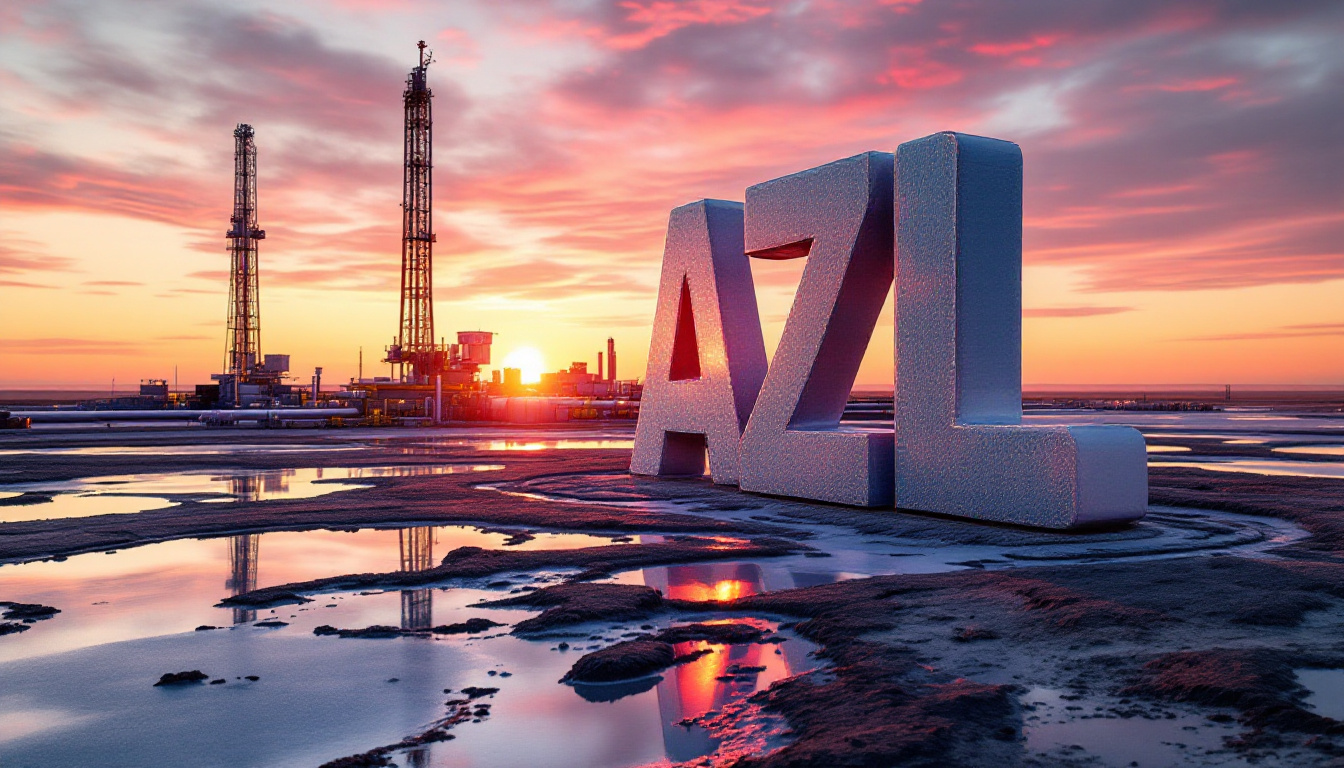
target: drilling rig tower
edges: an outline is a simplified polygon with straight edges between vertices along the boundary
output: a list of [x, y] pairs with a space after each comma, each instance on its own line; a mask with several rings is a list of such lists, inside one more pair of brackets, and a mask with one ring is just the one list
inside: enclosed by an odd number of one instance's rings
[[493, 333], [486, 331], [458, 331], [455, 344], [435, 337], [433, 309], [433, 246], [436, 240], [432, 219], [432, 93], [427, 83], [427, 68], [433, 61], [424, 41], [418, 43], [419, 63], [408, 74], [404, 91], [404, 174], [403, 179], [400, 318], [398, 334], [386, 351], [385, 362], [391, 365], [391, 376], [353, 380], [345, 387], [356, 397], [382, 402], [388, 416], [421, 418], [447, 416], [456, 408], [476, 408], [474, 398], [485, 391], [479, 378], [481, 366], [490, 364]]
[[257, 159], [254, 128], [247, 124], [239, 124], [235, 130], [234, 199], [229, 231], [224, 235], [229, 239], [230, 266], [229, 305], [224, 373], [211, 376], [220, 382], [219, 404], [233, 407], [276, 397], [282, 377], [288, 372], [288, 355], [268, 355], [263, 360], [260, 349], [258, 242], [266, 237], [266, 232], [258, 227]]
[[232, 375], [235, 388], [250, 374], [260, 360], [258, 241], [265, 238], [265, 231], [258, 228], [257, 213], [257, 174], [255, 136], [252, 126], [240, 123], [235, 130], [235, 169], [234, 200], [230, 231], [225, 234], [230, 240], [229, 249], [231, 256], [227, 354], [225, 372]]
[[403, 221], [400, 322], [397, 342], [388, 349], [387, 361], [398, 368], [398, 377], [404, 384], [428, 384], [434, 374], [445, 368], [446, 351], [435, 343], [433, 311], [433, 245], [436, 239], [432, 229], [432, 93], [427, 84], [427, 67], [432, 61], [424, 41], [419, 41], [419, 64], [408, 76], [403, 96], [405, 113], [404, 136]]

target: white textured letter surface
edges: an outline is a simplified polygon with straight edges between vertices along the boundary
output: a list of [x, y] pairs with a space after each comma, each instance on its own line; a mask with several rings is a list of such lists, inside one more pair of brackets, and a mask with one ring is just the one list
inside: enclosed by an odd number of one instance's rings
[[750, 266], [743, 245], [743, 204], [716, 200], [704, 200], [673, 209], [669, 222], [649, 358], [630, 472], [648, 475], [703, 475], [707, 450], [712, 481], [727, 484], [738, 483], [740, 436], [759, 392], [767, 365]]
[[901, 508], [1049, 528], [1068, 528], [1135, 520], [1146, 514], [1147, 471], [1144, 439], [1134, 428], [1107, 426], [1021, 427], [1021, 275], [1022, 160], [1019, 148], [1010, 142], [942, 132], [900, 146], [897, 154], [896, 395], [896, 505]]
[[777, 259], [808, 258], [782, 336], [743, 436], [741, 486], [743, 490], [862, 506], [886, 506], [892, 504], [892, 433], [843, 429], [838, 423], [893, 278], [892, 157], [889, 153], [870, 152], [754, 186], [747, 189], [745, 246], [752, 257]]

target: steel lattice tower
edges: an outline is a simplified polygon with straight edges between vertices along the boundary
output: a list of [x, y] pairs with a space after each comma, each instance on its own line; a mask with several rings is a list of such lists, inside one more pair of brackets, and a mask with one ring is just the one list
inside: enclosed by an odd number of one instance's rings
[[234, 203], [230, 229], [227, 233], [231, 258], [228, 333], [225, 372], [233, 376], [236, 404], [238, 383], [248, 377], [261, 358], [259, 316], [258, 241], [265, 238], [265, 232], [257, 227], [257, 173], [254, 131], [250, 125], [240, 123], [235, 130], [235, 176]]
[[[404, 94], [405, 124], [401, 306], [398, 352], [389, 355], [389, 362], [401, 362], [401, 379], [424, 384], [438, 367], [434, 332], [432, 282], [432, 248], [435, 238], [432, 229], [432, 135], [431, 92], [427, 85], [427, 68], [432, 59], [426, 55], [425, 42], [419, 41], [420, 63], [408, 76]], [[405, 368], [408, 363], [412, 366], [409, 377]]]

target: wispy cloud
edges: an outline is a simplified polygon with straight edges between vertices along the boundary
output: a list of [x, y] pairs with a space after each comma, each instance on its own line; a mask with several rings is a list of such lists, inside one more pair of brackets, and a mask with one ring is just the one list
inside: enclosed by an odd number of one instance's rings
[[1270, 340], [1290, 338], [1313, 337], [1344, 336], [1344, 323], [1291, 324], [1271, 331], [1236, 333], [1186, 338], [1179, 340], [1202, 342], [1232, 342]]
[[32, 355], [121, 355], [141, 352], [145, 348], [139, 343], [120, 340], [55, 337], [51, 338], [0, 339], [0, 348], [7, 351]]
[[1066, 307], [1032, 308], [1023, 308], [1023, 318], [1072, 318], [1110, 315], [1134, 311], [1134, 307], [1116, 306], [1070, 306]]

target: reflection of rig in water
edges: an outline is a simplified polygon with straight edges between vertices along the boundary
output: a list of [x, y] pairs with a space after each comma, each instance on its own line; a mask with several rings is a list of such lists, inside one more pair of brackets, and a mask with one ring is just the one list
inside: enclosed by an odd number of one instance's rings
[[[417, 527], [399, 530], [400, 558], [400, 568], [402, 572], [422, 571], [433, 567], [433, 549], [434, 529], [430, 527]], [[406, 629], [429, 629], [432, 625], [432, 589], [419, 589], [417, 590], [402, 590], [401, 595], [401, 628]]]
[[[229, 537], [230, 551], [230, 576], [225, 585], [234, 596], [254, 590], [257, 586], [259, 547], [260, 534], [248, 534]], [[252, 609], [242, 609], [236, 608], [232, 610], [234, 624], [246, 623], [256, 620], [256, 611]]]
[[229, 477], [230, 493], [240, 501], [254, 502], [262, 500], [267, 497], [285, 495], [289, 489], [288, 479], [296, 474], [296, 469], [277, 469], [251, 475], [245, 475]]

